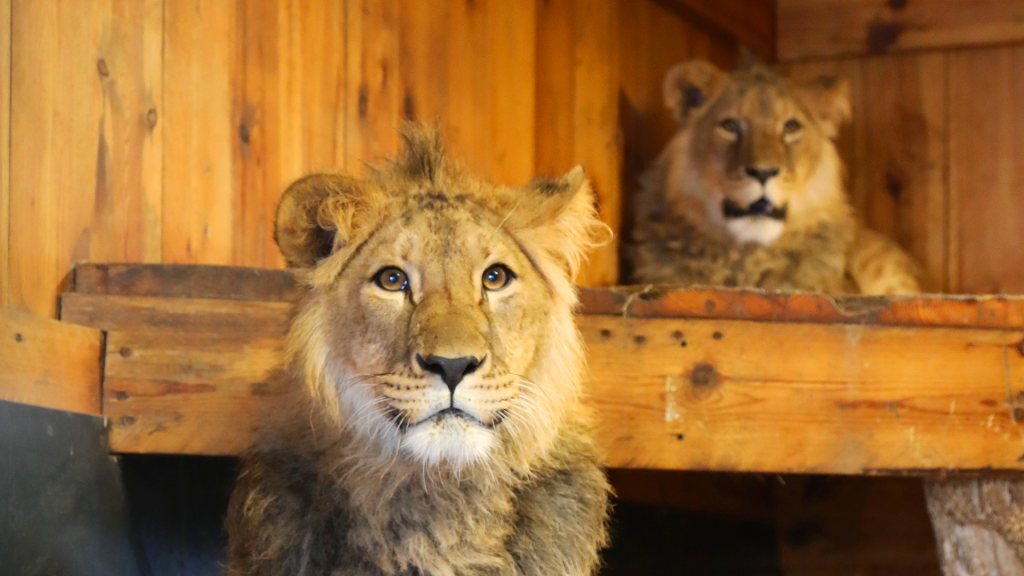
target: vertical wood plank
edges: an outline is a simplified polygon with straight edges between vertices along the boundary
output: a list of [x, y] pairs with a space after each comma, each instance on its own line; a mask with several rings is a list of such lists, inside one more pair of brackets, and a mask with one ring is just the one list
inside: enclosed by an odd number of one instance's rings
[[536, 49], [535, 76], [536, 102], [534, 123], [536, 140], [535, 149], [535, 171], [539, 174], [558, 175], [574, 167], [574, 144], [575, 139], [573, 109], [575, 86], [573, 40], [574, 36], [575, 6], [574, 0], [537, 0], [536, 13]]
[[490, 133], [492, 165], [490, 175], [495, 181], [508, 184], [522, 184], [533, 178], [535, 149], [535, 64], [537, 39], [536, 16], [536, 4], [531, 1], [510, 2], [498, 0], [490, 0], [488, 7], [488, 37], [489, 77], [485, 80], [490, 91], [492, 120]]
[[399, 2], [395, 0], [348, 0], [346, 6], [346, 103], [345, 107], [346, 125], [345, 145], [346, 155], [345, 169], [353, 173], [360, 173], [362, 162], [372, 163], [393, 153], [397, 148], [402, 106], [402, 95], [399, 70]]
[[11, 110], [11, 34], [12, 30], [11, 13], [12, 0], [0, 0], [0, 310], [8, 308], [10, 274], [9, 249], [10, 191], [10, 154], [11, 132], [10, 118]]
[[283, 266], [283, 260], [273, 239], [274, 215], [278, 197], [289, 183], [307, 172], [336, 169], [342, 166], [344, 54], [344, 3], [322, 1], [302, 2], [295, 0], [247, 0], [240, 8], [240, 79], [234, 113], [239, 126], [236, 153], [239, 182], [233, 222], [233, 263], [237, 265], [278, 268]]
[[142, 142], [141, 173], [142, 246], [140, 250], [141, 262], [158, 263], [163, 259], [162, 211], [164, 198], [163, 191], [163, 122], [161, 117], [164, 113], [163, 90], [164, 62], [164, 0], [144, 0], [143, 47], [144, 125], [146, 129]]
[[102, 88], [101, 132], [95, 160], [95, 200], [88, 258], [94, 261], [115, 262], [157, 261], [160, 254], [160, 225], [154, 225], [160, 216], [160, 167], [155, 160], [160, 156], [160, 145], [154, 145], [154, 131], [159, 123], [156, 101], [160, 96], [162, 62], [154, 47], [162, 38], [162, 1], [111, 2], [108, 26], [104, 26], [97, 65]]
[[[620, 173], [622, 161], [618, 125], [618, 51], [616, 16], [618, 6], [616, 2], [594, 3], [588, 0], [576, 0], [574, 79], [575, 86], [573, 114], [575, 141], [575, 161], [584, 166], [595, 189], [600, 219], [617, 235], [620, 230], [622, 203]], [[618, 279], [618, 242], [610, 241], [593, 250], [577, 281], [583, 286], [604, 286], [616, 284]]]
[[861, 163], [853, 166], [865, 183], [866, 195], [863, 216], [866, 226], [882, 232], [902, 245], [924, 268], [935, 289], [940, 288], [945, 275], [947, 175], [947, 56], [942, 53], [922, 53], [913, 55], [872, 58], [864, 61], [864, 91], [871, 99], [854, 112], [865, 132], [864, 139], [868, 148]]
[[426, 123], [439, 122], [443, 130], [448, 130], [444, 117], [449, 96], [449, 73], [447, 63], [450, 57], [449, 44], [453, 31], [448, 23], [448, 15], [453, 2], [430, 0], [404, 0], [402, 9], [400, 43], [401, 73], [403, 88], [402, 119]]
[[949, 286], [952, 291], [968, 293], [1024, 293], [1024, 209], [1021, 198], [1024, 181], [1020, 160], [1024, 155], [1024, 109], [1020, 104], [1024, 95], [1024, 80], [1019, 72], [1024, 66], [1024, 46], [1008, 46], [974, 50], [959, 50], [951, 53], [949, 78], [950, 236]]
[[243, 266], [280, 265], [281, 261], [273, 236], [273, 219], [276, 200], [282, 189], [285, 176], [282, 169], [286, 156], [301, 155], [301, 150], [283, 146], [283, 122], [289, 111], [284, 109], [289, 95], [279, 88], [285, 68], [289, 65], [286, 55], [288, 30], [291, 24], [287, 7], [277, 0], [247, 0], [238, 4], [240, 27], [240, 82], [234, 115], [238, 125], [236, 153], [239, 175], [238, 197], [234, 205], [232, 263]]
[[163, 204], [162, 218], [163, 260], [167, 263], [232, 264], [233, 201], [236, 184], [233, 157], [233, 146], [240, 132], [233, 115], [232, 100], [237, 79], [235, 3], [210, 0], [166, 0], [164, 51]]
[[74, 261], [90, 256], [90, 227], [100, 177], [105, 134], [103, 81], [110, 76], [109, 64], [101, 66], [98, 59], [110, 18], [110, 3], [57, 3], [16, 0], [12, 3], [11, 77], [11, 119], [9, 245], [10, 271], [10, 307], [48, 317], [56, 316], [56, 296]]

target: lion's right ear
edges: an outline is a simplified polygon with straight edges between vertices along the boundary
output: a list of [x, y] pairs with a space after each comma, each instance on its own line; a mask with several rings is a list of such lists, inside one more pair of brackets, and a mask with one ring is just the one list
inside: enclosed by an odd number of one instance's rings
[[666, 75], [663, 86], [664, 105], [672, 112], [677, 121], [681, 123], [685, 122], [692, 112], [702, 108], [712, 101], [716, 99], [726, 85], [727, 74], [709, 62], [701, 60], [688, 60], [676, 65]]
[[338, 229], [342, 223], [330, 213], [336, 211], [339, 197], [347, 196], [346, 192], [354, 188], [353, 181], [343, 176], [334, 174], [314, 174], [300, 179], [290, 185], [280, 198], [276, 212], [274, 237], [289, 267], [308, 268], [315, 266], [320, 260], [334, 253], [344, 241], [344, 231]]

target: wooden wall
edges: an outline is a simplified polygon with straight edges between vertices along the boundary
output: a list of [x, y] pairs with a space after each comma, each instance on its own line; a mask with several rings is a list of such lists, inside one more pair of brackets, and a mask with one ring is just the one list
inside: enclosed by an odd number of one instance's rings
[[840, 74], [852, 80], [854, 122], [841, 136], [843, 153], [849, 168], [850, 193], [857, 208], [871, 226], [894, 236], [922, 262], [941, 290], [958, 293], [1024, 293], [1024, 100], [1024, 2], [990, 0], [778, 0], [778, 53], [784, 70], [799, 78], [825, 73]]
[[[74, 261], [195, 263], [274, 267], [283, 265], [272, 238], [272, 214], [282, 187], [302, 173], [322, 169], [360, 170], [397, 149], [397, 128], [404, 119], [439, 121], [455, 154], [483, 177], [512, 184], [584, 164], [597, 186], [603, 219], [617, 229], [622, 201], [620, 173], [623, 143], [618, 127], [621, 94], [657, 130], [651, 138], [663, 138], [670, 125], [657, 93], [664, 70], [680, 58], [700, 55], [728, 65], [736, 43], [675, 1], [666, 7], [647, 0], [105, 0], [58, 2], [46, 0], [0, 0], [0, 306], [52, 317], [68, 271]], [[594, 285], [613, 284], [617, 273], [616, 247], [608, 244], [594, 256], [582, 282]]]

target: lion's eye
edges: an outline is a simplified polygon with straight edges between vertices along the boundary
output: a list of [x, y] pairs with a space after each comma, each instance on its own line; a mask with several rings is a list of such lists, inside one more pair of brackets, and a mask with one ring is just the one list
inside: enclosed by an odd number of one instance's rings
[[719, 123], [720, 127], [727, 132], [731, 134], [738, 135], [742, 132], [742, 128], [740, 122], [733, 118], [726, 118]]
[[802, 125], [799, 121], [794, 118], [786, 121], [784, 125], [784, 132], [787, 134], [793, 134], [800, 131], [802, 129]]
[[377, 272], [373, 279], [374, 283], [379, 287], [387, 291], [391, 291], [395, 292], [405, 290], [408, 286], [408, 278], [405, 272], [399, 268], [391, 266], [392, 267], [386, 267]]
[[504, 288], [509, 285], [516, 276], [509, 268], [502, 264], [495, 264], [486, 269], [483, 274], [482, 281], [484, 289], [491, 291], [496, 291]]

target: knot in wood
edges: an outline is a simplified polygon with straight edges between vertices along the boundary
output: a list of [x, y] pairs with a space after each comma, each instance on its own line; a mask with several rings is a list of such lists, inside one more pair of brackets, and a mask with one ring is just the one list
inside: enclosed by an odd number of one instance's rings
[[715, 367], [709, 363], [702, 362], [695, 365], [691, 373], [691, 384], [695, 387], [705, 388], [719, 385], [719, 375]]

